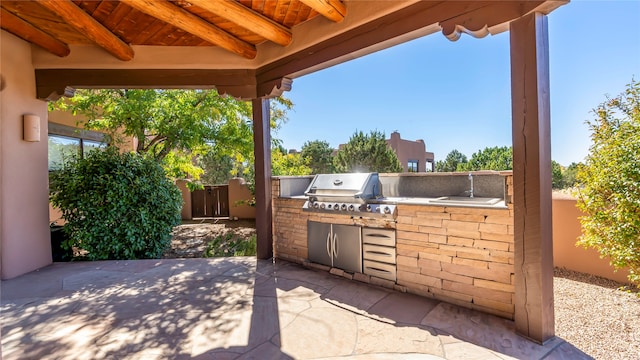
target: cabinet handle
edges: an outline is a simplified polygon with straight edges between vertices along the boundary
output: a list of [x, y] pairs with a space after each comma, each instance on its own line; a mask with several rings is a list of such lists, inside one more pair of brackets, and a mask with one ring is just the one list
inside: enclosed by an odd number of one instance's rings
[[337, 234], [334, 234], [333, 247], [334, 255], [337, 259], [338, 255], [338, 239]]
[[327, 236], [326, 244], [326, 248], [328, 256], [330, 257], [332, 256], [331, 251], [331, 246], [330, 242], [331, 236], [331, 232], [329, 232]]
[[367, 254], [371, 254], [390, 257], [393, 255], [385, 252], [373, 251], [366, 251]]

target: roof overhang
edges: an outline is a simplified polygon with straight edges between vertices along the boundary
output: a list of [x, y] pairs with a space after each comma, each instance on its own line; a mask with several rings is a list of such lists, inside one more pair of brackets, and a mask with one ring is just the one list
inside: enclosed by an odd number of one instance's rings
[[563, 0], [533, 0], [529, 1], [344, 1], [349, 13], [342, 22], [336, 23], [320, 16], [292, 28], [292, 41], [286, 48], [268, 41], [257, 45], [257, 56], [253, 59], [243, 58], [216, 47], [132, 46], [136, 55], [131, 61], [121, 62], [99, 47], [91, 45], [71, 45], [70, 56], [58, 57], [34, 45], [33, 64], [36, 69], [37, 96], [45, 100], [68, 94], [75, 88], [217, 88], [219, 92], [245, 99], [276, 96], [290, 89], [292, 79], [420, 37], [439, 32], [455, 42], [464, 32], [477, 38], [507, 30], [510, 22], [532, 12], [548, 13], [569, 1]]

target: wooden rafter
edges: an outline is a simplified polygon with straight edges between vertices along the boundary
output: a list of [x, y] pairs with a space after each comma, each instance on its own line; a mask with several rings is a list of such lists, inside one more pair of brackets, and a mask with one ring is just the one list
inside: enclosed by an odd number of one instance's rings
[[292, 34], [287, 28], [253, 11], [234, 1], [189, 0], [189, 2], [216, 15], [220, 16], [271, 41], [283, 46], [288, 45], [292, 39]]
[[257, 52], [255, 46], [239, 39], [197, 16], [167, 1], [149, 0], [122, 0], [120, 1], [136, 9], [203, 39], [207, 41], [246, 58], [251, 59], [255, 58]]
[[69, 0], [39, 0], [38, 3], [57, 15], [83, 35], [119, 59], [125, 61], [133, 60], [134, 54], [133, 49], [83, 10]]
[[341, 22], [346, 15], [346, 8], [344, 4], [339, 0], [299, 0], [303, 3], [316, 11], [325, 17], [335, 22]]
[[60, 57], [66, 57], [70, 52], [69, 47], [64, 43], [52, 37], [46, 33], [28, 23], [12, 13], [2, 8], [0, 14], [0, 22], [1, 28], [10, 32], [18, 36], [27, 41], [31, 42]]

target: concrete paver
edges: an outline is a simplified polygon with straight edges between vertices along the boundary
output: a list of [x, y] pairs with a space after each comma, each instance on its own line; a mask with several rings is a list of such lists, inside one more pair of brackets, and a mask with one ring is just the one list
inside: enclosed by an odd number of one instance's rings
[[531, 342], [515, 334], [513, 322], [490, 315], [425, 298], [348, 280], [323, 272], [282, 261], [259, 261], [253, 258], [218, 258], [60, 263], [1, 283], [2, 359], [360, 359], [436, 360], [441, 359], [580, 359], [589, 357], [564, 340], [556, 338], [543, 346]]

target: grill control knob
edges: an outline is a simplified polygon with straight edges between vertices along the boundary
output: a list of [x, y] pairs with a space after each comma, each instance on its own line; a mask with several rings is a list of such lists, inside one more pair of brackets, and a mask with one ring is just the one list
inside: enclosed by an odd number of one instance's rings
[[347, 210], [347, 206], [346, 204], [342, 204], [341, 206], [341, 210], [345, 211]]
[[366, 210], [367, 212], [371, 212], [372, 210], [371, 205], [367, 204], [366, 206]]
[[349, 204], [348, 210], [350, 211], [354, 211], [355, 209], [354, 205], [352, 203], [350, 206]]
[[334, 205], [334, 210], [336, 211], [340, 210], [340, 207], [338, 203], [337, 203], [335, 204]]
[[384, 213], [386, 214], [390, 214], [391, 210], [388, 206], [385, 206], [384, 209]]
[[317, 209], [320, 207], [320, 204], [318, 203], [314, 203], [313, 206], [316, 210]]
[[322, 203], [319, 205], [320, 209], [325, 209], [325, 206], [327, 206], [323, 203]]

